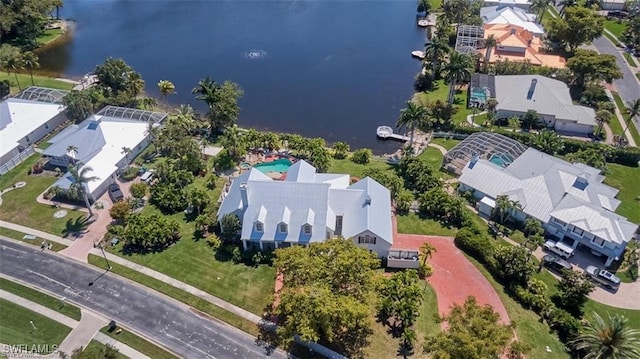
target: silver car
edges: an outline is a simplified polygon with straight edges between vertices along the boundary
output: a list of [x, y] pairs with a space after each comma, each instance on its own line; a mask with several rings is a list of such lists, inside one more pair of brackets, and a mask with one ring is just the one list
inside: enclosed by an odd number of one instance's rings
[[589, 266], [585, 269], [585, 273], [590, 277], [596, 282], [604, 286], [614, 290], [618, 288], [620, 284], [620, 280], [617, 276], [610, 272], [606, 270], [593, 266]]

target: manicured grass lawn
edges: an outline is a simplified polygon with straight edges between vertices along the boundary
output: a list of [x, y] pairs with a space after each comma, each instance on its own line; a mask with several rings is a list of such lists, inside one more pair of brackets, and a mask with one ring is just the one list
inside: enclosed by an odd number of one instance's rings
[[[33, 345], [39, 345], [42, 347], [46, 345], [51, 350], [53, 345], [60, 345], [66, 336], [70, 333], [71, 329], [44, 316], [6, 300], [0, 298], [0, 342], [3, 344], [15, 345], [22, 344], [26, 344], [30, 347]], [[30, 321], [37, 327], [35, 331], [31, 325]]]
[[416, 234], [431, 235], [454, 236], [457, 231], [457, 229], [453, 227], [445, 227], [439, 222], [432, 219], [428, 219], [422, 218], [415, 214], [410, 214], [406, 215], [398, 215], [397, 218], [398, 233]]
[[[95, 340], [91, 340], [91, 342], [84, 348], [83, 352], [88, 351], [92, 352], [94, 351], [98, 353], [102, 353], [102, 351], [107, 346]], [[117, 358], [120, 359], [127, 359], [128, 357], [123, 354], [119, 353], [118, 354]], [[130, 359], [134, 359], [136, 358], [132, 358]]]
[[[442, 80], [437, 80], [435, 83], [434, 90], [426, 93], [424, 92], [419, 92], [414, 95], [416, 102], [423, 103], [434, 102], [438, 100], [445, 101], [447, 100], [449, 86]], [[453, 121], [456, 125], [466, 121], [467, 115], [471, 114], [472, 110], [466, 108], [467, 94], [467, 90], [463, 88], [456, 91], [454, 106], [458, 107], [458, 112], [453, 115]]]
[[419, 157], [427, 161], [428, 164], [436, 171], [440, 178], [444, 180], [449, 179], [454, 177], [451, 174], [443, 170], [442, 169], [442, 165], [444, 157], [440, 150], [436, 148], [432, 147], [428, 147]]
[[[464, 254], [480, 271], [495, 289], [502, 301], [512, 322], [515, 323], [515, 330], [520, 341], [529, 346], [532, 349], [526, 354], [527, 358], [569, 358], [568, 354], [564, 352], [564, 346], [555, 334], [551, 332], [547, 325], [539, 321], [539, 316], [532, 311], [522, 308], [522, 306], [508, 295], [504, 287], [493, 279], [489, 272], [478, 261]], [[546, 352], [546, 346], [549, 346], [552, 354]]]
[[[24, 239], [25, 233], [20, 232], [5, 228], [0, 227], [0, 235], [2, 235], [14, 239], [36, 246], [40, 246], [42, 242], [42, 239], [38, 237], [32, 240]], [[52, 246], [52, 250], [57, 252], [68, 247], [64, 245], [56, 242], [49, 242]]]
[[625, 166], [617, 164], [608, 163], [606, 176], [604, 182], [620, 191], [616, 197], [622, 201], [615, 212], [626, 217], [633, 223], [640, 223], [640, 187], [638, 183], [640, 168]]
[[151, 358], [158, 359], [177, 359], [178, 357], [152, 343], [134, 334], [123, 329], [117, 335], [115, 331], [110, 332], [108, 326], [101, 329], [100, 332], [101, 332], [122, 343], [146, 355]]
[[362, 177], [362, 174], [365, 169], [373, 168], [377, 168], [385, 170], [393, 167], [387, 163], [384, 158], [380, 157], [374, 156], [368, 164], [364, 165], [355, 163], [348, 159], [344, 159], [340, 160], [334, 159], [331, 160], [331, 165], [327, 173], [337, 173], [348, 174], [360, 178]]
[[81, 314], [80, 309], [71, 304], [67, 303], [63, 306], [60, 298], [55, 298], [39, 291], [30, 288], [6, 279], [0, 277], [0, 289], [4, 290], [53, 310], [79, 321], [81, 318]]
[[616, 20], [605, 20], [604, 25], [605, 29], [608, 30], [614, 35], [618, 38], [620, 38], [625, 30], [627, 26], [627, 23], [625, 22], [620, 21]]
[[[627, 117], [626, 110], [626, 106], [625, 104], [617, 92], [612, 92], [616, 105], [619, 109], [622, 114], [625, 121], [625, 126], [626, 128]], [[637, 145], [640, 146], [640, 134], [634, 124], [630, 124], [629, 131]], [[622, 128], [619, 133], [622, 134]]]
[[0, 219], [40, 230], [60, 236], [64, 236], [71, 232], [75, 232], [82, 229], [84, 225], [82, 221], [86, 213], [70, 210], [66, 217], [54, 220], [53, 215], [58, 209], [51, 206], [37, 203], [35, 198], [57, 180], [54, 176], [42, 175], [27, 175], [27, 170], [40, 159], [39, 154], [34, 154], [7, 174], [0, 176], [0, 190], [13, 186], [16, 182], [23, 181], [27, 183], [25, 187], [13, 190], [3, 195], [3, 202], [0, 206]]
[[[159, 280], [153, 278], [124, 266], [110, 262], [112, 268], [111, 272], [139, 283], [182, 302], [231, 325], [253, 335], [259, 335], [257, 325], [204, 300], [194, 295], [181, 290]], [[88, 259], [88, 263], [101, 268], [106, 268], [106, 263], [103, 257], [90, 254]], [[213, 278], [203, 278], [213, 281]]]
[[626, 60], [630, 66], [631, 65], [633, 67], [638, 67], [637, 62], [634, 57], [629, 54], [628, 52], [624, 52], [623, 55]]
[[48, 44], [52, 42], [65, 33], [62, 29], [47, 29], [49, 30], [45, 30], [42, 34], [38, 36], [36, 40], [40, 45], [44, 45]]
[[453, 139], [438, 138], [434, 138], [431, 142], [435, 144], [438, 144], [449, 150], [456, 146], [457, 144], [461, 142], [461, 140]]
[[[31, 86], [31, 79], [28, 73], [18, 74], [18, 83], [16, 81], [15, 76], [12, 72], [9, 76], [4, 70], [0, 74], [0, 81], [9, 80], [11, 88], [11, 93], [16, 93], [20, 91], [18, 84], [19, 82], [21, 89]], [[33, 77], [35, 86], [66, 90], [72, 90], [73, 84], [66, 82], [57, 80], [53, 78], [42, 76], [34, 75]]]

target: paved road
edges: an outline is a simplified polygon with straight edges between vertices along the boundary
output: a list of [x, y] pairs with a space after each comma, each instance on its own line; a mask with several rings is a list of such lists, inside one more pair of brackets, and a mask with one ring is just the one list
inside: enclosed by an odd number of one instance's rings
[[[610, 54], [616, 56], [618, 66], [622, 72], [623, 76], [623, 79], [614, 80], [614, 84], [620, 96], [625, 103], [634, 101], [635, 99], [640, 98], [640, 85], [637, 80], [634, 73], [629, 68], [620, 50], [609, 41], [606, 37], [603, 36], [593, 40], [593, 44], [600, 53]], [[640, 116], [636, 116], [634, 120], [636, 126], [640, 131]]]
[[189, 307], [162, 295], [109, 273], [102, 272], [57, 254], [32, 248], [0, 238], [0, 273], [13, 277], [65, 297], [70, 301], [89, 308], [113, 320], [162, 344], [183, 358], [195, 358], [287, 358], [286, 354], [276, 351], [268, 355], [266, 349], [256, 344], [256, 339], [241, 331], [209, 318], [193, 313]]

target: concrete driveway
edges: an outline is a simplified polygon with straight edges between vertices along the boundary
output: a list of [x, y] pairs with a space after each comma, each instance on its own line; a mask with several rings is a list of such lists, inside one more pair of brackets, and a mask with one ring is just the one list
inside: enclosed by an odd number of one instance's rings
[[27, 245], [11, 242], [0, 238], [0, 273], [39, 287], [62, 297], [66, 297], [69, 302], [91, 309], [129, 329], [163, 345], [180, 356], [187, 358], [235, 359], [242, 358], [287, 358], [286, 354], [279, 351], [271, 352], [257, 343], [255, 338], [241, 331], [202, 314], [196, 313], [189, 307], [175, 300], [108, 272], [103, 272], [53, 252], [34, 249]]

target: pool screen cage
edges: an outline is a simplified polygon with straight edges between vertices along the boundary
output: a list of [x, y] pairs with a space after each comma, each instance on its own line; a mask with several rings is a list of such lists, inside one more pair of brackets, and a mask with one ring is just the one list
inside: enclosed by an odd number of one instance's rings
[[31, 86], [22, 91], [15, 96], [15, 98], [26, 100], [33, 101], [56, 104], [62, 104], [62, 99], [69, 93], [68, 91], [46, 88], [41, 87]]
[[463, 168], [467, 165], [474, 155], [481, 159], [489, 159], [493, 156], [499, 156], [504, 166], [507, 166], [527, 150], [528, 147], [517, 141], [503, 135], [497, 133], [487, 132], [478, 132], [472, 134], [454, 147], [444, 155], [443, 168], [458, 175], [462, 173]]
[[167, 113], [135, 109], [122, 107], [112, 106], [106, 106], [96, 114], [99, 115], [110, 117], [128, 119], [146, 122], [152, 121], [155, 123], [160, 123], [167, 117]]
[[460, 25], [458, 27], [455, 48], [456, 51], [462, 54], [471, 55], [476, 54], [478, 49], [484, 46], [484, 30], [481, 26], [469, 25]]

